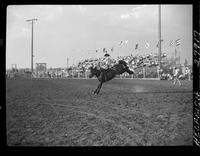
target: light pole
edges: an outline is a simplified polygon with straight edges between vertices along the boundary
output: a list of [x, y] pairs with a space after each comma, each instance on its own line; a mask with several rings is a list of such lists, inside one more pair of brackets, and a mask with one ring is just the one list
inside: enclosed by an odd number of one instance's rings
[[[161, 69], [161, 6], [159, 3], [158, 10], [158, 36], [159, 40], [158, 51], [158, 56], [159, 70]], [[160, 78], [159, 72], [158, 75]]]
[[32, 33], [31, 42], [31, 71], [33, 74], [33, 27], [34, 21], [38, 20], [36, 19], [30, 19], [25, 21], [30, 22], [31, 22], [32, 26], [32, 30], [31, 35]]
[[69, 58], [67, 56], [67, 68], [69, 68]]

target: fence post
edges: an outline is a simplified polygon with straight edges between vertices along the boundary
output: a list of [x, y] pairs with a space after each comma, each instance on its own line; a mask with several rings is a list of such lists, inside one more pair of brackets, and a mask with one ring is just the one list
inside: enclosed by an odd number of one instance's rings
[[188, 69], [188, 73], [189, 81], [191, 81], [191, 71], [192, 70]]
[[143, 78], [145, 78], [145, 67], [143, 67]]
[[159, 66], [157, 66], [157, 72], [158, 78], [160, 78], [159, 75]]
[[80, 71], [78, 71], [78, 78], [80, 78]]

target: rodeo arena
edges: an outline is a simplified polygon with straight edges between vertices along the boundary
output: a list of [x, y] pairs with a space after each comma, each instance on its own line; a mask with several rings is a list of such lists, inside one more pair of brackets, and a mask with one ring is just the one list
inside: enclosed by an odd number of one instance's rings
[[[10, 146], [179, 146], [192, 145], [193, 141], [193, 115], [192, 111], [193, 103], [192, 93], [193, 73], [193, 68], [186, 58], [184, 64], [180, 63], [181, 52], [178, 48], [183, 45], [181, 37], [176, 38], [172, 41], [162, 41], [160, 37], [157, 46], [158, 51], [150, 51], [144, 54], [140, 51], [142, 46], [147, 49], [151, 45], [145, 41], [143, 46], [135, 42], [132, 51], [137, 51], [137, 54], [130, 51], [130, 55], [120, 55], [114, 58], [112, 55], [115, 51], [115, 46], [108, 47], [99, 47], [93, 50], [94, 56], [81, 60], [77, 63], [69, 66], [70, 56], [66, 56], [66, 67], [48, 67], [48, 62], [32, 62], [32, 68], [18, 68], [16, 63], [11, 64], [11, 68], [6, 70], [6, 103], [7, 145]], [[161, 42], [170, 42], [172, 56], [169, 57], [165, 49], [161, 49]], [[117, 46], [125, 46], [131, 41], [119, 39]], [[95, 53], [101, 53], [103, 57], [95, 57]]]

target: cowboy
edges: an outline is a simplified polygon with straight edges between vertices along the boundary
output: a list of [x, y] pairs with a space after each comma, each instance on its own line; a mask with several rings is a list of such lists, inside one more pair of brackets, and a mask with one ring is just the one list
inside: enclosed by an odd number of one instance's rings
[[174, 77], [173, 81], [174, 80], [173, 84], [175, 85], [178, 80], [179, 86], [181, 86], [182, 85], [179, 79], [179, 74], [180, 76], [179, 72], [180, 74], [180, 69], [176, 67], [174, 67], [174, 72], [173, 79]]

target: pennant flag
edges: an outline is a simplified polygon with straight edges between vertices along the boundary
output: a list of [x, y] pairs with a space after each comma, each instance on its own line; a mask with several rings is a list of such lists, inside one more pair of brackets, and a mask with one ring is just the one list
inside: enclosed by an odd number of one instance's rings
[[178, 39], [174, 42], [176, 42], [176, 46], [180, 45], [180, 40], [182, 39]]
[[119, 44], [120, 46], [126, 44], [127, 45], [128, 44], [128, 40], [123, 40], [125, 41], [120, 41]]
[[172, 39], [169, 46], [173, 46], [174, 43]]
[[111, 50], [113, 53], [114, 48], [112, 46]]
[[125, 40], [124, 43], [127, 44], [128, 44], [128, 40]]
[[[158, 49], [159, 45], [159, 40], [156, 46]], [[161, 39], [161, 43], [165, 40]]]
[[156, 46], [158, 49], [159, 45], [159, 41]]
[[135, 50], [139, 49], [138, 48], [138, 44], [135, 45]]
[[123, 41], [120, 41], [119, 44], [120, 46], [123, 45]]
[[146, 42], [145, 47], [148, 49], [150, 45], [149, 44], [148, 42], [147, 44]]
[[106, 50], [107, 49], [103, 48], [103, 52], [106, 52]]

